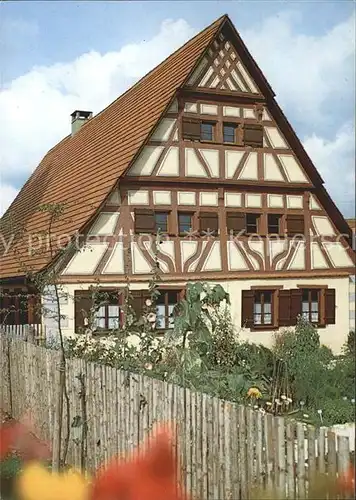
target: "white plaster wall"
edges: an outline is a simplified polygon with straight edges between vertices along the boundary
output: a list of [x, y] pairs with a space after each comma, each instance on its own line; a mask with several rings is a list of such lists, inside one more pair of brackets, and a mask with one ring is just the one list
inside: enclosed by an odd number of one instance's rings
[[[285, 289], [289, 289], [296, 288], [299, 284], [308, 285], [325, 285], [336, 290], [336, 324], [327, 326], [319, 330], [321, 343], [329, 347], [336, 353], [340, 353], [343, 345], [347, 338], [349, 327], [349, 276], [339, 278], [326, 278], [276, 279], [268, 280], [264, 279], [246, 280], [232, 280], [219, 282], [224, 288], [230, 294], [231, 302], [231, 314], [241, 340], [245, 340], [271, 347], [274, 341], [275, 331], [253, 331], [241, 328], [241, 302], [242, 290], [248, 289], [252, 286], [283, 285]], [[75, 290], [87, 290], [91, 285], [89, 282], [82, 284], [72, 284], [62, 285], [62, 291], [67, 297], [61, 307], [61, 314], [65, 315], [67, 320], [63, 329], [63, 333], [67, 335], [72, 334], [74, 330], [74, 294]], [[123, 287], [127, 284], [123, 282], [114, 282], [110, 283], [101, 284], [102, 287]], [[148, 289], [148, 282], [145, 284], [131, 284], [131, 290]], [[179, 287], [184, 286], [183, 282], [169, 284]], [[219, 283], [216, 281], [211, 283], [213, 285]]]
[[171, 134], [173, 128], [176, 122], [176, 119], [172, 118], [163, 118], [152, 135], [151, 139], [157, 141], [167, 141], [169, 138]]
[[113, 235], [115, 227], [119, 214], [118, 212], [110, 213], [101, 212], [96, 219], [89, 231], [89, 235]]
[[154, 168], [158, 159], [164, 148], [163, 146], [146, 146], [136, 161], [127, 173], [127, 175], [132, 176], [138, 176], [151, 175]]
[[324, 328], [319, 329], [319, 333], [321, 342], [330, 348], [336, 353], [341, 353], [341, 348], [346, 340], [349, 329], [349, 279], [347, 276], [342, 278], [325, 278], [277, 279], [265, 280], [261, 279], [251, 280], [233, 280], [220, 283], [230, 295], [231, 301], [231, 311], [233, 320], [238, 330], [240, 339], [262, 344], [268, 347], [272, 347], [275, 333], [274, 331], [250, 331], [250, 329], [241, 329], [241, 300], [242, 290], [250, 289], [251, 286], [283, 285], [285, 289], [289, 289], [296, 288], [298, 284], [309, 285], [325, 285], [336, 290], [336, 325], [329, 325]]

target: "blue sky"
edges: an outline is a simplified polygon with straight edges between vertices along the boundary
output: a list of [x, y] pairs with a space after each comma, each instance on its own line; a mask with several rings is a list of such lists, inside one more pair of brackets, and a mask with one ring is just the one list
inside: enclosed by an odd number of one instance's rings
[[[141, 76], [188, 39], [222, 14], [228, 13], [276, 93], [277, 98], [319, 170], [333, 198], [346, 216], [354, 214], [354, 129], [355, 41], [354, 22], [355, 4], [352, 0], [320, 1], [249, 1], [222, 2], [212, 1], [103, 2], [35, 1], [5, 2], [0, 3], [0, 49], [2, 56], [0, 66], [0, 113], [9, 125], [0, 129], [0, 163], [2, 206], [4, 210], [45, 152], [69, 132], [69, 112], [80, 106], [98, 112]], [[50, 107], [57, 120], [49, 128], [46, 116]]]

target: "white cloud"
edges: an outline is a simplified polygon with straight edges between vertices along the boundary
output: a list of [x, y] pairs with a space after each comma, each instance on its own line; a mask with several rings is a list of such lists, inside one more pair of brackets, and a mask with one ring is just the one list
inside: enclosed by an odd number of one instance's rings
[[322, 126], [325, 120], [333, 114], [332, 102], [328, 102], [328, 109], [325, 113], [325, 104], [330, 98], [334, 101], [335, 97], [342, 96], [346, 91], [351, 97], [353, 90], [354, 73], [355, 35], [355, 18], [354, 14], [344, 21], [334, 26], [331, 30], [320, 36], [307, 35], [295, 32], [295, 28], [300, 20], [301, 14], [297, 11], [286, 11], [278, 16], [265, 20], [262, 25], [242, 32], [243, 38], [252, 54], [269, 80], [278, 100], [282, 106], [292, 110], [295, 117], [302, 122], [315, 126]]
[[14, 184], [15, 174], [17, 181], [20, 176], [23, 183], [29, 174], [37, 165], [45, 153], [56, 143], [70, 132], [70, 113], [77, 109], [91, 110], [96, 114], [109, 104], [138, 79], [144, 75], [194, 34], [193, 30], [183, 19], [175, 21], [167, 20], [162, 23], [159, 33], [149, 41], [126, 45], [116, 52], [102, 54], [93, 51], [82, 55], [75, 60], [67, 63], [59, 63], [46, 67], [35, 67], [29, 72], [8, 84], [0, 94], [0, 117], [7, 127], [0, 127], [0, 149], [1, 153], [0, 172], [0, 195], [3, 200], [3, 207], [10, 201], [8, 188], [8, 184]]
[[5, 184], [1, 184], [0, 189], [0, 218], [6, 210], [7, 208], [14, 199], [18, 193], [18, 190], [13, 187], [10, 185]]
[[[45, 152], [70, 131], [70, 113], [75, 109], [84, 109], [98, 112], [195, 33], [185, 20], [167, 20], [162, 25], [158, 34], [149, 41], [124, 46], [120, 50], [103, 54], [93, 51], [82, 55], [73, 61], [38, 67], [9, 83], [0, 95], [0, 114], [7, 126], [0, 129], [0, 149], [1, 153], [0, 176], [3, 185], [0, 189], [4, 207], [9, 200], [9, 187], [18, 185], [20, 177], [23, 183], [28, 175], [36, 166]], [[352, 56], [354, 52], [353, 33], [353, 18], [347, 19], [320, 37], [295, 33], [299, 13], [285, 11], [282, 15], [266, 19], [262, 24], [241, 32], [244, 40], [274, 89], [281, 106], [286, 107], [288, 117], [293, 116], [299, 123], [299, 129], [311, 137], [304, 139], [307, 149], [326, 182], [326, 186], [340, 208], [347, 210], [353, 198], [352, 171], [352, 128], [340, 128], [344, 116], [336, 109], [331, 98], [348, 92], [351, 97], [353, 74]], [[324, 125], [331, 117], [337, 124], [331, 135], [325, 137]], [[340, 177], [340, 168], [344, 173], [344, 179]]]
[[333, 140], [329, 140], [314, 134], [303, 141], [303, 145], [319, 171], [329, 189], [330, 194], [337, 202], [338, 207], [345, 215], [350, 217], [354, 216], [355, 210], [355, 168], [355, 148], [353, 124], [349, 123], [342, 127], [337, 133]]

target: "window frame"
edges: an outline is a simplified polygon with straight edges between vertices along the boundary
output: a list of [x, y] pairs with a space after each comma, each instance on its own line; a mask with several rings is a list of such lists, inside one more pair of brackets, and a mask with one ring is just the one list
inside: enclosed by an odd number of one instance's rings
[[[205, 120], [201, 120], [200, 127], [200, 142], [208, 142], [210, 143], [215, 142], [215, 127], [216, 123], [211, 121]], [[209, 139], [203, 138], [203, 130], [202, 130], [204, 125], [210, 125], [211, 127], [211, 139]]]
[[[226, 144], [236, 144], [236, 131], [237, 127], [236, 124], [228, 123], [224, 123], [223, 121], [222, 133], [223, 143]], [[228, 127], [233, 129], [233, 139], [234, 140], [230, 141], [225, 140], [225, 127]]]
[[[253, 212], [254, 213], [246, 212], [246, 217], [245, 219], [246, 223], [245, 227], [246, 229], [245, 234], [247, 235], [256, 234], [260, 234], [261, 224], [261, 215], [262, 214]], [[255, 216], [256, 218], [256, 231], [250, 231], [248, 227], [250, 225], [248, 221], [248, 217], [251, 216]]]
[[[272, 235], [281, 235], [282, 233], [282, 226], [283, 216], [282, 214], [268, 213], [267, 214], [267, 234]], [[271, 225], [272, 226], [277, 226], [274, 224], [270, 224], [270, 218], [272, 217], [276, 217], [278, 218], [278, 222], [277, 231], [275, 232], [270, 230]]]
[[[258, 289], [254, 291], [253, 315], [253, 328], [256, 329], [262, 328], [265, 329], [274, 328], [275, 318], [274, 308], [275, 306], [275, 297], [276, 291], [272, 289]], [[260, 315], [261, 319], [261, 323], [255, 323], [255, 317], [258, 313], [255, 312], [256, 298], [257, 294], [259, 294], [261, 298], [260, 304], [261, 306], [261, 311]], [[270, 312], [266, 313], [264, 310], [264, 306], [266, 303], [270, 303]], [[265, 324], [264, 318], [268, 313], [271, 317], [271, 321]], [[265, 297], [266, 293], [270, 295], [270, 302], [265, 302]]]
[[[170, 216], [170, 211], [162, 210], [154, 210], [154, 219], [155, 225], [154, 230], [154, 234], [158, 234], [159, 229], [161, 233], [165, 234], [169, 233], [170, 225], [170, 220], [169, 222]], [[156, 217], [160, 215], [165, 215], [166, 217], [166, 229], [164, 230], [160, 229], [157, 222]]]
[[[301, 316], [310, 323], [317, 326], [321, 325], [321, 290], [317, 288], [310, 288], [304, 287], [306, 288], [301, 288], [302, 293], [301, 300], [301, 308], [302, 306]], [[316, 312], [318, 316], [316, 321], [313, 321], [312, 317], [313, 313], [312, 304], [316, 302], [318, 307]], [[305, 311], [303, 311], [303, 304], [305, 303], [304, 296], [306, 292], [308, 296], [307, 305], [308, 303], [308, 309], [306, 313], [309, 317], [305, 318]], [[312, 298], [313, 293], [316, 293], [316, 301]]]
[[[178, 211], [177, 217], [177, 221], [178, 233], [180, 236], [185, 236], [189, 235], [190, 232], [194, 231], [194, 212], [188, 211]], [[186, 216], [190, 218], [190, 229], [187, 231], [182, 231], [180, 225], [180, 217], [182, 216]]]
[[[158, 290], [160, 293], [156, 301], [156, 329], [162, 332], [173, 329], [174, 325], [170, 325], [171, 318], [174, 309], [181, 299], [182, 293], [182, 289], [176, 288], [159, 288]], [[163, 318], [164, 322], [164, 326], [158, 326], [158, 306], [162, 306], [163, 304], [165, 311]], [[176, 294], [176, 303], [172, 304], [169, 299], [170, 299], [169, 294]], [[160, 303], [160, 298], [163, 298], [163, 303], [164, 304]], [[169, 308], [173, 306], [172, 310], [173, 311], [169, 312]]]

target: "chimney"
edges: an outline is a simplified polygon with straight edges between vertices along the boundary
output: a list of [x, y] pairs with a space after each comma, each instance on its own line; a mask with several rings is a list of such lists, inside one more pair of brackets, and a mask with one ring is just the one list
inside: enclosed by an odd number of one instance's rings
[[75, 110], [71, 115], [72, 118], [71, 123], [71, 132], [72, 136], [81, 128], [84, 123], [85, 123], [92, 117], [93, 113], [89, 111]]

